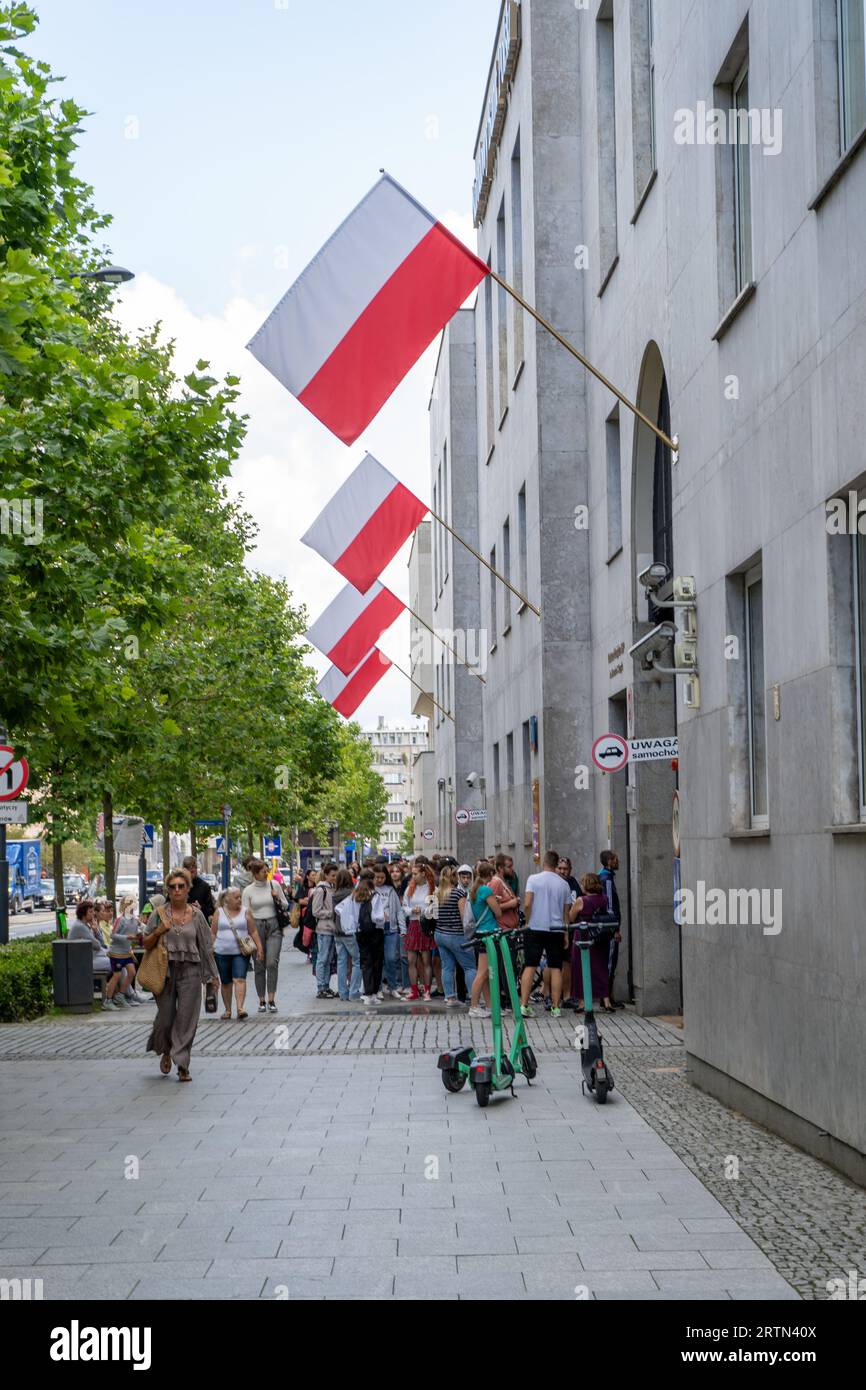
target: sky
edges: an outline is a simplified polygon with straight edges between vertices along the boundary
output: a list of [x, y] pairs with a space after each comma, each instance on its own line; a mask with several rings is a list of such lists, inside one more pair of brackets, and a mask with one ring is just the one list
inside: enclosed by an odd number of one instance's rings
[[[434, 342], [355, 446], [344, 447], [253, 359], [244, 346], [310, 259], [385, 168], [474, 249], [475, 239], [470, 215], [474, 144], [500, 7], [495, 0], [106, 0], [32, 0], [41, 22], [25, 48], [65, 79], [54, 91], [73, 98], [89, 112], [79, 144], [76, 171], [94, 187], [96, 207], [114, 217], [106, 236], [111, 259], [134, 271], [136, 279], [116, 294], [118, 315], [130, 330], [160, 321], [166, 337], [176, 340], [178, 375], [205, 358], [219, 375], [234, 372], [242, 377], [240, 408], [250, 416], [246, 444], [233, 472], [232, 486], [257, 521], [260, 535], [250, 566], [285, 580], [312, 623], [344, 584], [338, 574], [298, 538], [368, 450], [425, 500], [430, 498], [428, 405], [438, 347]], [[390, 670], [355, 716], [363, 724], [405, 717], [411, 710], [412, 688], [402, 675]], [[409, 663], [409, 626], [404, 618], [379, 643], [405, 670]], [[383, 575], [396, 594], [408, 599], [408, 544]], [[322, 675], [329, 663], [318, 656], [313, 663]]]

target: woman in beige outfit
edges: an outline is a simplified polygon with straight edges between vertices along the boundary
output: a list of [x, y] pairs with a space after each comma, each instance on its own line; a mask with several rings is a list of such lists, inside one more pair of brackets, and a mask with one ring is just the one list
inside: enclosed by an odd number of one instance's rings
[[158, 910], [158, 919], [154, 928], [143, 940], [145, 949], [152, 949], [162, 938], [167, 949], [168, 967], [165, 984], [157, 1000], [157, 1014], [146, 1050], [161, 1053], [160, 1071], [167, 1076], [174, 1061], [180, 1082], [191, 1081], [188, 1064], [200, 1014], [202, 984], [211, 983], [218, 988], [219, 982], [210, 928], [199, 907], [187, 901], [192, 878], [185, 869], [174, 869], [167, 882], [169, 905]]

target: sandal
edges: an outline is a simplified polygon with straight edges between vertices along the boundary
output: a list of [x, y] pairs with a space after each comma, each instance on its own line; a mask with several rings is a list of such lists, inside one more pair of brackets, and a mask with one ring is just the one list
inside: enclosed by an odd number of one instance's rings
[[221, 1021], [229, 1021], [233, 1018], [231, 1012], [224, 1012], [221, 1016]]
[[163, 1075], [167, 1075], [170, 1073], [172, 1065], [172, 1060], [170, 1054], [167, 1053], [162, 1055], [160, 1062], [160, 1071]]
[[178, 1082], [190, 1082], [192, 1079], [188, 1069], [184, 1068], [178, 1067]]
[[238, 1021], [245, 1020], [249, 1017], [246, 1011], [240, 1011], [237, 1015]]

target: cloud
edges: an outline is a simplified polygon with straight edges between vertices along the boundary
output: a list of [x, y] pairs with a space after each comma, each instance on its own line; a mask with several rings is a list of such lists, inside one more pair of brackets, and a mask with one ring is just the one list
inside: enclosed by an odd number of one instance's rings
[[[230, 490], [242, 499], [260, 527], [256, 547], [249, 560], [252, 567], [287, 581], [296, 602], [305, 604], [312, 622], [343, 586], [343, 580], [319, 555], [300, 543], [300, 536], [368, 450], [423, 499], [430, 497], [428, 404], [439, 344], [437, 337], [363, 436], [348, 449], [303, 408], [244, 348], [268, 312], [240, 292], [231, 294], [220, 313], [197, 314], [172, 287], [143, 272], [117, 295], [117, 317], [128, 332], [161, 322], [163, 338], [176, 344], [175, 369], [182, 376], [200, 359], [208, 360], [215, 375], [237, 374], [241, 379], [239, 410], [249, 416], [247, 438], [232, 475]], [[409, 716], [414, 688], [397, 671], [389, 671], [355, 717], [371, 725], [380, 713], [393, 720]], [[382, 638], [382, 649], [405, 669], [409, 669], [409, 619], [403, 618]], [[400, 596], [407, 600], [409, 542], [384, 573], [383, 580]], [[455, 234], [471, 242], [471, 219], [452, 212], [443, 219]], [[325, 657], [312, 661], [320, 677], [328, 667]]]

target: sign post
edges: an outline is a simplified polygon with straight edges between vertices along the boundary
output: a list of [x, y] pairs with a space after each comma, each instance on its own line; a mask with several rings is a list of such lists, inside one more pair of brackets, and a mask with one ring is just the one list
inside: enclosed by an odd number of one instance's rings
[[[28, 764], [24, 758], [16, 759], [14, 748], [6, 744], [7, 733], [5, 727], [0, 724], [0, 804], [13, 801], [26, 787], [29, 774]], [[9, 869], [6, 845], [6, 820], [0, 818], [0, 945], [9, 944]]]
[[223, 834], [225, 849], [222, 867], [222, 887], [224, 891], [228, 889], [230, 881], [231, 844], [229, 833], [229, 821], [231, 814], [231, 806], [224, 804], [222, 808], [223, 822]]

